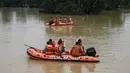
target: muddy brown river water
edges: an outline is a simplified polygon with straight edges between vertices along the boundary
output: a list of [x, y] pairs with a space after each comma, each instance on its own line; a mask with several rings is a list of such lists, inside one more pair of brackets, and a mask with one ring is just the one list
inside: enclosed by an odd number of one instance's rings
[[[38, 9], [32, 8], [34, 9], [22, 8], [0, 8], [0, 61], [0, 72], [3, 73], [87, 73], [91, 72], [98, 73], [130, 73], [130, 68], [129, 64], [130, 60], [130, 29], [130, 13], [128, 12], [118, 11], [114, 11], [104, 12], [100, 14], [96, 15], [87, 16], [72, 16], [75, 25], [71, 26], [56, 27], [50, 28], [46, 27], [45, 24], [48, 20], [50, 16], [60, 16], [64, 17], [61, 15], [55, 15], [40, 13], [38, 13]], [[38, 48], [43, 49], [45, 46], [46, 42], [50, 37], [56, 41], [60, 38], [64, 39], [66, 48], [67, 49], [71, 48], [74, 43], [76, 39], [80, 38], [83, 40], [83, 44], [85, 48], [90, 48], [88, 47], [94, 46], [99, 54], [100, 56], [99, 58], [101, 62], [99, 63], [89, 63], [57, 62], [50, 61], [36, 60], [29, 59], [26, 53], [27, 47], [23, 45], [25, 44]]]

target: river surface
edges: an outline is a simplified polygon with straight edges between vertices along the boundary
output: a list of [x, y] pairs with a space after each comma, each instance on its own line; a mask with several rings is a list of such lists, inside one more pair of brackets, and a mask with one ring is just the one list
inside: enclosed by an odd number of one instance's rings
[[[97, 73], [130, 73], [130, 68], [129, 64], [130, 60], [130, 29], [130, 12], [128, 11], [114, 11], [104, 12], [100, 14], [96, 15], [87, 16], [72, 16], [74, 22], [74, 26], [55, 27], [49, 28], [45, 26], [45, 24], [49, 19], [50, 16], [59, 16], [64, 17], [65, 15], [64, 16], [60, 15], [55, 15], [40, 13], [39, 14], [38, 9], [20, 8], [0, 8], [0, 61], [0, 72], [3, 73], [92, 73], [90, 72]], [[64, 39], [65, 41], [66, 49], [68, 49], [72, 47], [77, 39], [80, 38], [83, 40], [83, 44], [85, 48], [94, 47], [95, 47], [100, 56], [99, 59], [100, 59], [100, 63], [89, 63], [57, 62], [50, 61], [36, 60], [29, 59], [26, 53], [27, 47], [23, 45], [25, 44], [38, 48], [43, 49], [45, 46], [46, 42], [50, 37], [56, 41], [60, 38]]]

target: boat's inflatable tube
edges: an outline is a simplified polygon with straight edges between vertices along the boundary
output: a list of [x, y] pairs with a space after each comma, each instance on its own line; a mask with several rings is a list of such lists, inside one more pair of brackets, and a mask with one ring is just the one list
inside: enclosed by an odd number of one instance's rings
[[68, 61], [81, 62], [99, 62], [99, 59], [98, 61], [97, 57], [83, 56], [77, 57], [73, 57], [70, 55], [62, 55], [62, 57], [54, 55], [47, 55], [44, 53], [43, 53], [38, 49], [36, 49], [28, 48], [27, 51], [28, 56], [31, 57], [45, 60], [52, 60], [56, 61], [54, 60], [59, 61]]
[[[72, 25], [74, 23], [72, 22], [70, 23], [62, 23], [56, 24], [54, 23], [50, 26], [63, 26]], [[45, 26], [49, 26], [49, 23], [46, 23]]]

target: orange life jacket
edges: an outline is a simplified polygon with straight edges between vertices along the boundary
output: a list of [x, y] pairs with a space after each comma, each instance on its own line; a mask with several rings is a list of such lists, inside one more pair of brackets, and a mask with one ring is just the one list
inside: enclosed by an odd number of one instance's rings
[[59, 45], [56, 44], [54, 48], [54, 53], [55, 55], [59, 55], [60, 54]]
[[71, 50], [70, 53], [71, 55], [77, 57], [82, 55], [82, 50], [80, 46], [76, 45], [74, 45]]
[[56, 18], [53, 18], [53, 22], [56, 23]]
[[64, 18], [64, 23], [66, 23], [67, 22], [67, 18]]
[[53, 53], [53, 46], [51, 45], [46, 45], [46, 52], [44, 52], [48, 55], [52, 55]]
[[69, 18], [69, 22], [72, 22], [72, 18]]
[[59, 23], [59, 18], [57, 18], [57, 23]]

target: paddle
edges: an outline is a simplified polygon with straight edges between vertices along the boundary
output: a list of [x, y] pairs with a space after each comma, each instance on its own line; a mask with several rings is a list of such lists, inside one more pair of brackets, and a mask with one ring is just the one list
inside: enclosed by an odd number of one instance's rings
[[36, 51], [41, 53], [43, 51], [41, 50], [36, 48], [25, 44], [24, 45], [33, 49]]
[[33, 49], [37, 49], [33, 47], [25, 44], [24, 45]]

